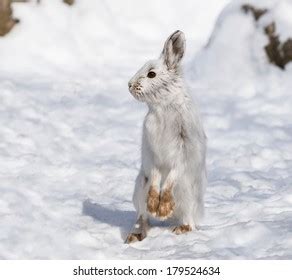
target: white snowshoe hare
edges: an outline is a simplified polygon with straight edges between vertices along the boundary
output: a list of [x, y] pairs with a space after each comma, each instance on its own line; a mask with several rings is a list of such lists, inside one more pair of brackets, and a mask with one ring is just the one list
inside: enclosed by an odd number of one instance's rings
[[184, 33], [178, 30], [171, 35], [166, 41], [161, 56], [156, 60], [152, 60], [146, 63], [129, 82], [129, 91], [138, 101], [145, 102], [149, 109], [144, 121], [142, 143], [142, 160], [140, 172], [137, 177], [133, 200], [137, 213], [137, 221], [126, 239], [126, 243], [141, 241], [146, 237], [149, 226], [149, 217], [151, 216], [159, 220], [171, 219], [175, 224], [174, 233], [179, 234], [190, 231], [196, 227], [199, 218], [203, 211], [203, 198], [206, 181], [205, 161], [206, 153], [206, 138], [198, 111], [192, 102], [187, 92], [180, 66], [185, 50], [185, 38]]

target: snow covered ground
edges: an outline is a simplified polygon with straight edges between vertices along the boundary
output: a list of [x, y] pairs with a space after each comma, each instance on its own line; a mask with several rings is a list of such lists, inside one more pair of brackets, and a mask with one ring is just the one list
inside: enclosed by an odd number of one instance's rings
[[[292, 62], [285, 72], [268, 63], [262, 48], [267, 42], [260, 28], [261, 22], [256, 25], [251, 16], [241, 13], [238, 1], [224, 9], [219, 18], [207, 48], [202, 48], [208, 41], [218, 15], [228, 1], [224, 0], [193, 1], [189, 0], [175, 1], [99, 1], [81, 0], [71, 8], [56, 0], [46, 0], [40, 6], [33, 4], [14, 4], [14, 13], [22, 22], [7, 36], [0, 40], [0, 259], [159, 259], [292, 259]], [[206, 214], [199, 231], [175, 237], [164, 225], [154, 227], [143, 242], [127, 245], [123, 242], [136, 217], [131, 200], [135, 178], [140, 164], [141, 124], [147, 108], [133, 99], [127, 89], [127, 81], [147, 59], [159, 56], [165, 38], [176, 29], [184, 30], [187, 38], [187, 52], [185, 60], [186, 78], [192, 93], [200, 105], [208, 138], [208, 170], [209, 184], [206, 195]], [[286, 0], [248, 1], [269, 6], [273, 13], [262, 18], [272, 17], [281, 20], [281, 34], [287, 37], [287, 27], [292, 27], [292, 1]]]

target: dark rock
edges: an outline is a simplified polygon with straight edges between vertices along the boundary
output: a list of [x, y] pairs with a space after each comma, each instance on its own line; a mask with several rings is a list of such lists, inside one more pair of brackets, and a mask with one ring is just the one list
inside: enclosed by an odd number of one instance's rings
[[12, 16], [11, 0], [0, 0], [0, 36], [4, 36], [11, 31], [15, 24], [16, 24], [20, 21], [18, 19], [14, 19]]
[[[289, 38], [287, 41], [283, 42], [280, 41], [279, 36], [276, 31], [276, 22], [272, 22], [264, 27], [264, 31], [268, 38], [269, 42], [264, 48], [265, 51], [270, 63], [275, 65], [282, 69], [285, 69], [286, 64], [292, 61], [292, 39]], [[252, 12], [253, 16], [256, 21], [263, 15], [268, 12], [268, 9], [257, 9], [251, 5], [247, 4], [242, 6], [243, 11], [246, 13]]]
[[268, 10], [266, 9], [258, 9], [249, 4], [246, 4], [242, 6], [243, 11], [246, 13], [247, 13], [251, 12], [253, 15], [255, 20], [258, 21], [259, 18], [265, 14]]
[[63, 2], [69, 5], [73, 5], [75, 1], [76, 0], [63, 0]]

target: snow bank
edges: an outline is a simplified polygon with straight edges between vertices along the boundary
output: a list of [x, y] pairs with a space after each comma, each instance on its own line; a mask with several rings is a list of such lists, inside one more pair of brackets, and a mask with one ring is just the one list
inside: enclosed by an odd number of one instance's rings
[[192, 80], [192, 87], [202, 103], [209, 140], [209, 188], [207, 196], [208, 213], [205, 222], [214, 230], [213, 224], [217, 224], [216, 234], [212, 235], [212, 247], [221, 248], [221, 251], [214, 251], [208, 256], [222, 258], [291, 258], [292, 227], [291, 218], [291, 186], [292, 150], [291, 139], [292, 99], [291, 95], [292, 81], [292, 63], [288, 64], [285, 71], [269, 63], [263, 47], [268, 43], [262, 27], [273, 19], [280, 26], [279, 31], [280, 37], [287, 39], [287, 28], [282, 31], [283, 26], [288, 26], [292, 38], [292, 14], [290, 9], [292, 1], [248, 1], [257, 7], [271, 10], [256, 23], [253, 17], [242, 12], [241, 6], [246, 1], [236, 1], [227, 6], [218, 18], [215, 29], [207, 46], [195, 58], [189, 68], [188, 75]]
[[[240, 0], [233, 2], [226, 7], [217, 20], [214, 32], [212, 34], [207, 47], [200, 52], [195, 60], [195, 67], [189, 71], [202, 78], [206, 76], [210, 83], [225, 82], [229, 84], [229, 88], [226, 86], [226, 92], [234, 93], [234, 89], [229, 90], [231, 82], [237, 87], [237, 90], [243, 87], [251, 87], [251, 82], [260, 86], [258, 82], [259, 77], [270, 80], [275, 76], [279, 79], [288, 79], [289, 74], [283, 73], [277, 69], [272, 65], [268, 65], [268, 58], [263, 48], [268, 44], [268, 39], [264, 31], [264, 27], [272, 22], [276, 22], [276, 32], [282, 42], [292, 37], [291, 27], [292, 25], [292, 2], [289, 0], [277, 0], [263, 1], [259, 0], [249, 1]], [[250, 3], [258, 8], [268, 9], [268, 12], [261, 17], [258, 22], [255, 22], [251, 14], [247, 15], [242, 10], [242, 4]], [[287, 69], [288, 73], [292, 69], [291, 62]], [[289, 80], [282, 83], [290, 86]], [[243, 95], [247, 96], [245, 90]]]

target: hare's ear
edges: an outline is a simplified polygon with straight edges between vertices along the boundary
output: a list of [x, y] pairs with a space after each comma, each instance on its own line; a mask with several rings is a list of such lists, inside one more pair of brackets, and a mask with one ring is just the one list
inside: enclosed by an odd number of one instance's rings
[[173, 69], [179, 66], [179, 64], [184, 54], [185, 50], [185, 38], [184, 33], [178, 30], [173, 33], [173, 34], [169, 36], [165, 43], [161, 56], [168, 68], [169, 69]]

